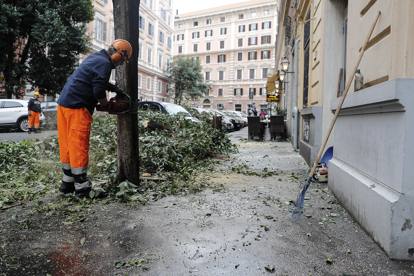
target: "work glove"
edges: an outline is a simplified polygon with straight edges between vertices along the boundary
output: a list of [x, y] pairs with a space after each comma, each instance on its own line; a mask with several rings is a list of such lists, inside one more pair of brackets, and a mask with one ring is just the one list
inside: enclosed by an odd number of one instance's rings
[[118, 115], [121, 114], [128, 112], [130, 108], [130, 101], [129, 97], [125, 94], [117, 94], [116, 96], [111, 98], [107, 103], [106, 105], [97, 105], [96, 108], [99, 111], [107, 112], [110, 114]]
[[118, 96], [118, 94], [123, 95], [125, 95], [124, 91], [121, 89], [116, 85], [109, 83], [108, 82], [107, 89], [107, 90], [111, 91], [117, 94]]

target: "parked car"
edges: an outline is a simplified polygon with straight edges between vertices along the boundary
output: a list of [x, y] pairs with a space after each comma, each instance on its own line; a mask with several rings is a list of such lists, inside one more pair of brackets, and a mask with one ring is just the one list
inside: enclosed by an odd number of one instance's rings
[[226, 131], [233, 131], [235, 130], [235, 126], [233, 122], [232, 123], [232, 118], [227, 115], [221, 111], [213, 109], [211, 109], [215, 114], [222, 117], [222, 121], [223, 129]]
[[[19, 130], [24, 132], [28, 131], [28, 100], [3, 99], [0, 99], [0, 127], [14, 128], [18, 128]], [[42, 112], [40, 118], [42, 126], [45, 122], [45, 117]]]
[[148, 101], [141, 101], [143, 102], [138, 102], [138, 109], [141, 110], [146, 110], [156, 112], [160, 112], [174, 116], [183, 116], [184, 118], [196, 123], [201, 123], [199, 122], [201, 121], [194, 117], [183, 107], [182, 106], [171, 103], [164, 102]]
[[245, 127], [245, 123], [243, 119], [243, 118], [233, 111], [227, 110], [229, 111], [223, 111], [223, 113], [230, 117], [233, 124], [234, 124], [235, 130], [239, 130], [244, 127]]

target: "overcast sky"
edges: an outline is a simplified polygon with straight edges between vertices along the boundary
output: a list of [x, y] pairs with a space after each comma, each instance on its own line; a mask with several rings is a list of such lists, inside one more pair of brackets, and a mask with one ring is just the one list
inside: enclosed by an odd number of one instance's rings
[[175, 15], [175, 10], [178, 9], [179, 14], [196, 11], [219, 6], [236, 3], [241, 2], [246, 2], [246, 0], [173, 0], [174, 6], [174, 13]]

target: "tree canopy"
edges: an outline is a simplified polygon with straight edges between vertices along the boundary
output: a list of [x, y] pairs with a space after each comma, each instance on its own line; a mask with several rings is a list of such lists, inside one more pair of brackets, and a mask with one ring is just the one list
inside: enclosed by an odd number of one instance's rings
[[80, 54], [87, 50], [86, 24], [93, 19], [93, 8], [91, 0], [0, 0], [0, 7], [0, 58], [0, 71], [3, 75], [8, 99], [13, 94], [17, 95], [19, 89], [29, 82], [34, 86], [38, 86], [43, 94], [54, 94], [59, 92], [63, 86], [68, 76], [73, 70], [78, 60]]
[[194, 100], [204, 95], [208, 90], [208, 85], [204, 81], [202, 73], [202, 68], [198, 60], [194, 60], [190, 58], [177, 58], [171, 65], [169, 69], [169, 78], [171, 83], [174, 87], [175, 97], [174, 102], [180, 105], [183, 99], [189, 99]]

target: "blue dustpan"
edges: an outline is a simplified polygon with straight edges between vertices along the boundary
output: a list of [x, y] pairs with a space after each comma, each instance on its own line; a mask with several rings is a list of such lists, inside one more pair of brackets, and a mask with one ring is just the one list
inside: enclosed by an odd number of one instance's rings
[[320, 161], [321, 164], [325, 164], [328, 168], [328, 164], [329, 162], [333, 157], [333, 146], [332, 146], [328, 148], [323, 155]]

